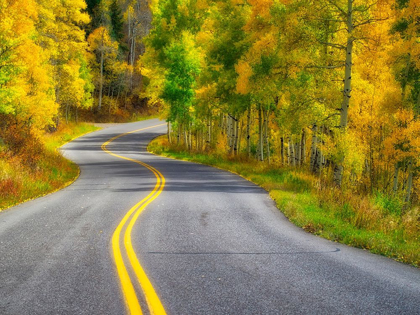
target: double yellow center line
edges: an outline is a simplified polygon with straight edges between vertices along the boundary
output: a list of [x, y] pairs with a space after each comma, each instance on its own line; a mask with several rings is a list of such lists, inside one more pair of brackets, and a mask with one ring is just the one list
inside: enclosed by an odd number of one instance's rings
[[165, 315], [166, 313], [153, 287], [139, 261], [133, 248], [131, 238], [131, 233], [134, 225], [139, 216], [149, 203], [150, 203], [159, 196], [165, 184], [165, 178], [157, 169], [143, 162], [116, 154], [108, 150], [107, 147], [111, 142], [123, 136], [148, 129], [165, 125], [165, 123], [153, 126], [144, 128], [117, 135], [101, 145], [102, 150], [111, 155], [116, 157], [136, 163], [150, 170], [155, 175], [157, 180], [153, 189], [148, 195], [129, 210], [119, 224], [114, 232], [112, 239], [112, 248], [118, 275], [120, 279], [123, 293], [129, 313], [134, 314], [143, 314], [133, 285], [124, 262], [120, 246], [120, 236], [125, 226], [124, 239], [124, 245], [128, 259], [139, 283], [143, 291], [150, 313], [157, 315]]

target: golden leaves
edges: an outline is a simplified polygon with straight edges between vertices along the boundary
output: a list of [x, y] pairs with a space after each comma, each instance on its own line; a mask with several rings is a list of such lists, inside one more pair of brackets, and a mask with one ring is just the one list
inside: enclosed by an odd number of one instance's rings
[[30, 118], [34, 127], [40, 129], [45, 127], [45, 125], [51, 122], [51, 116], [49, 112], [56, 113], [57, 107], [50, 92], [52, 90], [50, 72], [50, 68], [47, 62], [48, 55], [35, 41], [37, 16], [38, 8], [36, 2], [30, 0], [28, 1], [1, 1], [0, 6], [0, 51], [5, 53], [0, 56], [0, 78], [1, 84], [0, 89], [0, 93], [2, 101], [0, 104], [0, 112], [11, 113], [15, 114], [22, 120], [26, 120]]
[[[7, 51], [4, 59], [0, 58], [0, 81], [5, 78], [0, 87], [0, 95], [10, 104], [7, 113], [13, 113], [22, 121], [30, 121], [32, 129], [43, 129], [46, 125], [53, 124], [52, 119], [57, 114], [59, 105], [54, 91], [61, 89], [60, 99], [65, 99], [64, 89], [68, 89], [68, 96], [78, 98], [86, 82], [80, 77], [78, 59], [84, 58], [86, 46], [85, 34], [79, 25], [88, 23], [91, 19], [84, 11], [86, 4], [83, 0], [17, 0], [13, 1], [5, 0], [0, 0], [0, 52]], [[3, 75], [2, 70], [7, 69], [2, 66], [8, 66], [8, 74]]]
[[176, 26], [177, 23], [175, 18], [173, 14], [171, 17], [171, 18], [170, 22], [167, 27], [168, 30], [171, 31], [175, 30]]
[[209, 8], [209, 4], [208, 4], [207, 0], [197, 0], [196, 5], [197, 9], [199, 10], [203, 10]]
[[273, 4], [273, 0], [248, 0], [248, 3], [252, 6], [253, 10], [252, 14], [254, 17], [258, 16], [262, 18], [268, 18], [270, 14], [270, 10]]
[[249, 78], [252, 76], [253, 72], [251, 67], [248, 62], [242, 60], [236, 65], [235, 66], [235, 71], [237, 72], [238, 76], [238, 77], [236, 85], [236, 92], [240, 94], [246, 94], [248, 93], [250, 89], [249, 84]]
[[[181, 3], [178, 7], [178, 12], [179, 12], [186, 17], [188, 17], [190, 15], [190, 11], [187, 5], [187, 3]], [[172, 17], [174, 18], [173, 15]]]
[[412, 110], [400, 109], [391, 116], [393, 127], [389, 137], [386, 138], [384, 144], [387, 155], [393, 157], [394, 161], [401, 161], [410, 157], [417, 159], [420, 153], [420, 122], [414, 119], [414, 114]]

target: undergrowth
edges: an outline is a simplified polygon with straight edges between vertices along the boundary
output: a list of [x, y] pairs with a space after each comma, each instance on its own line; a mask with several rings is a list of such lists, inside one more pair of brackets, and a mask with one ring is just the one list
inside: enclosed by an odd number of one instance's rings
[[0, 144], [0, 210], [7, 208], [27, 200], [41, 196], [66, 186], [73, 181], [78, 176], [79, 170], [77, 166], [60, 155], [57, 149], [65, 143], [79, 136], [98, 129], [92, 125], [84, 123], [78, 124], [61, 124], [56, 132], [43, 135], [34, 135], [23, 126], [13, 125], [2, 133]]
[[226, 155], [209, 152], [205, 154], [191, 151], [169, 145], [165, 136], [161, 136], [152, 141], [149, 145], [148, 150], [153, 153], [168, 157], [202, 163], [231, 171], [244, 177], [267, 190], [279, 208], [292, 222], [306, 231], [333, 241], [368, 250], [374, 253], [383, 255], [405, 263], [420, 267], [420, 212], [418, 207], [405, 208], [398, 200], [380, 193], [369, 195], [356, 194], [349, 189], [342, 191], [330, 185], [319, 185], [319, 179], [301, 169], [289, 169], [248, 160], [243, 158], [233, 158]]

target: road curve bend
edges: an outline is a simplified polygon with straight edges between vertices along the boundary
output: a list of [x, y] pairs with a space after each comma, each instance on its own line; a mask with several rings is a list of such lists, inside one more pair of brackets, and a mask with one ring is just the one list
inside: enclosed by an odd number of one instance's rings
[[[234, 174], [207, 166], [164, 158], [147, 153], [146, 147], [150, 140], [167, 130], [160, 120], [154, 120], [117, 125], [76, 139], [62, 148], [63, 154], [80, 165], [81, 174], [75, 183], [58, 192], [17, 206], [0, 213], [0, 314], [124, 314], [128, 312], [135, 314], [244, 314], [420, 314], [420, 270], [368, 252], [328, 241], [307, 233], [291, 224], [280, 212], [264, 190]], [[125, 280], [121, 277], [115, 253], [119, 251], [126, 274]], [[146, 278], [140, 281], [133, 253]], [[118, 232], [118, 227], [132, 209], [132, 212]]]

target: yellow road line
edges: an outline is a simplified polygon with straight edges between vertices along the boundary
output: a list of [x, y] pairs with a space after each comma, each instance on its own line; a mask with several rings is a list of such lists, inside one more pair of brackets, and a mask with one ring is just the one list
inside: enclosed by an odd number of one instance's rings
[[157, 125], [132, 131], [118, 135], [105, 142], [101, 147], [105, 152], [116, 157], [131, 161], [141, 165], [153, 172], [157, 179], [154, 189], [143, 199], [129, 210], [117, 227], [113, 234], [112, 241], [113, 252], [118, 275], [119, 276], [128, 311], [132, 314], [142, 314], [141, 308], [131, 280], [124, 263], [120, 247], [120, 235], [123, 228], [131, 216], [132, 216], [124, 235], [124, 242], [128, 257], [132, 267], [137, 277], [139, 283], [143, 290], [151, 314], [160, 315], [165, 315], [166, 313], [155, 291], [144, 270], [139, 262], [132, 245], [131, 238], [131, 232], [134, 225], [139, 216], [149, 203], [156, 199], [163, 189], [165, 182], [164, 176], [157, 170], [151, 166], [143, 162], [122, 156], [109, 151], [106, 146], [117, 138], [140, 131], [161, 126], [166, 124]]
[[159, 175], [162, 179], [162, 183], [159, 189], [156, 194], [144, 203], [137, 211], [133, 216], [125, 232], [124, 241], [127, 252], [128, 257], [132, 265], [138, 280], [145, 294], [146, 300], [148, 304], [150, 312], [157, 315], [162, 315], [166, 314], [166, 313], [155, 291], [146, 274], [140, 264], [133, 248], [131, 240], [131, 232], [134, 225], [136, 221], [139, 216], [149, 203], [153, 201], [162, 191], [164, 186], [165, 180], [162, 174], [158, 170], [154, 169], [155, 176], [159, 179]]

